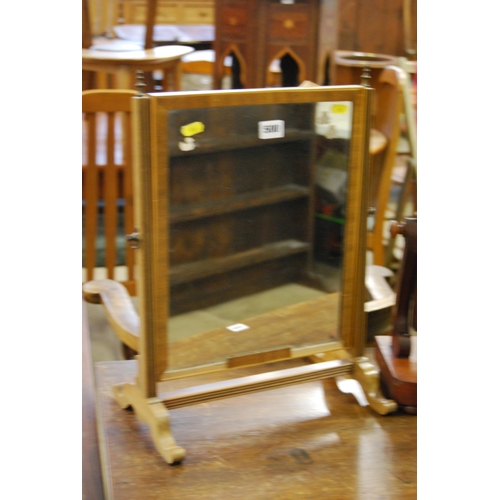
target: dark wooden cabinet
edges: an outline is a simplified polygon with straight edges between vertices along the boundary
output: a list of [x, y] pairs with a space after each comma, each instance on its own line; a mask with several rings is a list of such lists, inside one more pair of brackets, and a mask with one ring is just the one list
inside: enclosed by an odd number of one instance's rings
[[365, 52], [407, 57], [413, 60], [416, 56], [417, 40], [417, 0], [339, 0], [338, 9], [338, 37], [337, 46], [339, 50]]
[[214, 45], [216, 55], [215, 88], [221, 88], [224, 71], [224, 62], [227, 56], [233, 56], [233, 88], [256, 88], [273, 86], [273, 68], [277, 66], [280, 77], [279, 86], [296, 86], [306, 79], [321, 84], [331, 84], [334, 80], [333, 55], [336, 48], [337, 32], [337, 0], [217, 0], [215, 5], [216, 9], [216, 39]]
[[[188, 309], [201, 308], [287, 283], [307, 280], [312, 257], [313, 217], [313, 172], [316, 138], [314, 126], [314, 105], [309, 103], [222, 107], [207, 109], [188, 109], [169, 112], [170, 232], [170, 259], [171, 313], [175, 315]], [[268, 140], [260, 139], [257, 127], [267, 123], [271, 134], [278, 118], [286, 128], [286, 135]], [[186, 142], [180, 131], [182, 126], [202, 123], [205, 132], [192, 136], [193, 141]]]
[[[222, 88], [222, 80], [225, 73], [224, 64], [228, 55], [233, 57], [233, 72], [232, 88], [253, 88], [279, 86], [296, 86], [306, 79], [321, 84], [346, 84], [337, 80], [337, 69], [334, 59], [335, 50], [364, 52], [416, 58], [416, 0], [215, 0], [216, 39], [214, 45], [216, 60], [214, 88]], [[347, 82], [358, 84], [359, 80]]]

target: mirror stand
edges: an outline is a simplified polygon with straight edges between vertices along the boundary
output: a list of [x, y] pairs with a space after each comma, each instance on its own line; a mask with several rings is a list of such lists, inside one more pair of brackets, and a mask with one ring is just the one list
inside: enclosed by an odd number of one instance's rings
[[[169, 410], [330, 378], [352, 378], [360, 383], [368, 405], [381, 415], [397, 410], [396, 403], [381, 396], [377, 369], [363, 355], [365, 339], [366, 188], [371, 88], [356, 86], [142, 94], [133, 98], [134, 154], [134, 211], [137, 228], [133, 240], [138, 266], [138, 312], [134, 307], [125, 288], [113, 280], [90, 281], [82, 286], [85, 300], [104, 305], [108, 319], [122, 342], [138, 353], [136, 379], [113, 387], [114, 396], [121, 408], [133, 408], [138, 418], [148, 425], [157, 450], [168, 464], [179, 463], [186, 455], [185, 449], [177, 445], [170, 427]], [[170, 290], [180, 234], [187, 235], [187, 242], [193, 242], [192, 224], [204, 232], [214, 218], [220, 225], [232, 221], [228, 227], [244, 229], [229, 245], [232, 234], [223, 227], [216, 242], [206, 238], [200, 248], [206, 261], [177, 265], [184, 270], [202, 270], [202, 281], [222, 262], [214, 283], [244, 264], [250, 269], [245, 276], [267, 277], [270, 268], [286, 275], [294, 265], [302, 271], [311, 260], [313, 207], [312, 169], [319, 153], [321, 161], [337, 161], [340, 156], [327, 149], [331, 137], [320, 135], [325, 126], [315, 121], [315, 110], [321, 107], [329, 114], [339, 113], [349, 128], [349, 152], [342, 165], [343, 179], [347, 179], [341, 291], [277, 309], [246, 319], [240, 332], [227, 326], [168, 343], [169, 308], [177, 297]], [[204, 157], [212, 172], [221, 173], [227, 198], [192, 203], [181, 211], [172, 209], [171, 184], [182, 191], [169, 177], [176, 167], [189, 174], [186, 183], [193, 179], [191, 172], [205, 166]], [[247, 191], [240, 193], [242, 176], [253, 174]], [[182, 245], [182, 259], [194, 248]], [[188, 142], [179, 138], [179, 129], [185, 138], [197, 137]], [[259, 267], [271, 259], [274, 267]], [[171, 223], [176, 216], [179, 225], [172, 229]], [[278, 270], [276, 262], [286, 262], [286, 266]], [[246, 284], [243, 279], [234, 290]], [[203, 181], [195, 186], [202, 191]], [[200, 291], [192, 285], [193, 295]], [[201, 224], [196, 218], [203, 212]], [[228, 255], [219, 256], [227, 248]]]

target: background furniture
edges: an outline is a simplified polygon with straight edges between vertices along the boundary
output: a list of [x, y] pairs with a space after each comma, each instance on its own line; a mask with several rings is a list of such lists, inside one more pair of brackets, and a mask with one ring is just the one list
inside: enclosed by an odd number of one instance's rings
[[[387, 54], [415, 59], [417, 44], [416, 29], [416, 18], [417, 2], [413, 0], [387, 0], [383, 2], [370, 0], [336, 0], [338, 34], [335, 46], [341, 50]], [[147, 0], [89, 0], [92, 17], [91, 31], [96, 36], [113, 35], [113, 27], [117, 25], [132, 25], [145, 24], [147, 5]], [[201, 24], [215, 24], [215, 0], [158, 0], [158, 15], [156, 23], [160, 25]], [[315, 77], [311, 81], [318, 81]]]
[[405, 248], [400, 275], [397, 285], [397, 293], [392, 332], [391, 336], [376, 336], [376, 358], [381, 371], [381, 377], [385, 394], [397, 401], [400, 407], [408, 413], [416, 414], [417, 410], [417, 338], [416, 334], [417, 326], [417, 219], [407, 218], [403, 224], [394, 223], [391, 227], [391, 233], [394, 238], [398, 234], [402, 234], [405, 238]]
[[[183, 74], [193, 74], [206, 75], [212, 77], [214, 69], [215, 57], [215, 52], [210, 49], [205, 50], [198, 50], [185, 56], [183, 56], [181, 69]], [[225, 71], [224, 76], [228, 76], [231, 75], [231, 58], [227, 58], [225, 65]]]
[[[118, 52], [105, 50], [82, 49], [82, 67], [83, 71], [98, 72], [115, 75], [116, 79], [113, 88], [134, 89], [137, 78], [136, 71], [142, 71], [148, 74], [160, 70], [163, 74], [160, 89], [164, 91], [171, 90], [181, 90], [181, 57], [195, 50], [189, 47], [173, 45], [157, 47], [149, 49]], [[147, 80], [147, 89], [151, 91], [158, 90], [153, 80]]]
[[[123, 283], [129, 292], [135, 296], [134, 255], [133, 250], [125, 246], [125, 234], [133, 233], [133, 208], [132, 175], [131, 98], [137, 93], [131, 90], [91, 90], [82, 92], [83, 134], [82, 192], [84, 257], [83, 264], [85, 272], [84, 281], [100, 278], [115, 279]], [[95, 275], [96, 267], [106, 269], [106, 274]], [[118, 265], [124, 265], [125, 269], [117, 269]]]
[[[148, 0], [89, 0], [89, 5], [92, 12], [92, 33], [96, 36], [112, 36], [114, 32], [114, 27], [118, 25], [132, 26], [137, 25], [144, 25], [146, 21]], [[194, 24], [214, 24], [214, 0], [158, 0], [157, 23], [166, 25], [171, 24], [175, 25]]]
[[[214, 24], [214, 0], [184, 0], [180, 1], [172, 0], [157, 0], [156, 17], [156, 23], [160, 25], [165, 25]], [[148, 0], [116, 0], [118, 13], [118, 18], [121, 24], [129, 25], [146, 23], [147, 16]]]
[[[166, 47], [153, 47], [153, 29], [155, 22], [157, 0], [147, 2], [147, 12], [146, 27], [143, 46], [131, 42], [114, 40], [95, 43], [90, 35], [90, 11], [87, 0], [82, 0], [82, 55], [83, 89], [86, 90], [98, 87], [96, 80], [101, 75], [109, 75], [104, 88], [135, 88], [137, 70], [144, 71], [147, 91], [162, 90], [180, 90], [180, 82], [181, 78], [180, 61], [181, 57], [193, 51], [193, 48], [174, 45]], [[154, 72], [161, 74], [160, 82], [155, 82]], [[109, 79], [110, 74], [115, 78]]]
[[375, 134], [380, 134], [384, 140], [381, 147], [371, 153], [370, 160], [370, 181], [369, 202], [374, 211], [372, 223], [368, 229], [367, 248], [372, 251], [373, 264], [388, 267], [391, 256], [387, 255], [386, 248], [386, 231], [387, 227], [386, 218], [386, 212], [390, 196], [392, 183], [392, 174], [394, 169], [401, 128], [401, 115], [403, 111], [403, 85], [405, 85], [405, 74], [401, 69], [395, 66], [388, 66], [381, 71], [374, 100], [374, 121], [372, 125]]
[[417, 2], [413, 0], [338, 0], [338, 31], [337, 48], [341, 50], [370, 53], [376, 53], [387, 54], [414, 59], [416, 55]]
[[274, 60], [281, 60], [282, 68], [282, 86], [296, 86], [303, 81], [308, 80], [323, 84], [333, 83], [334, 79], [333, 53], [337, 45], [337, 18], [336, 14], [337, 0], [313, 0], [288, 3], [266, 0], [216, 0], [216, 38], [214, 45], [216, 56], [214, 79], [214, 88], [221, 88], [221, 83], [224, 72], [224, 59], [231, 54], [234, 60], [233, 74], [235, 78], [233, 88], [265, 87], [271, 85], [269, 69]]
[[398, 65], [398, 58], [387, 54], [358, 52], [342, 50], [337, 50], [334, 55], [335, 73], [335, 85], [344, 85], [361, 84], [366, 68], [369, 68], [369, 81], [365, 83], [377, 90], [380, 80], [381, 74], [385, 67], [392, 65]]
[[[197, 50], [201, 50], [210, 48], [215, 38], [215, 29], [213, 25], [160, 25], [155, 22], [152, 33], [152, 41], [155, 46], [174, 44], [191, 46]], [[116, 25], [113, 29], [116, 36], [120, 39], [132, 42], [141, 42], [145, 40], [147, 25]]]

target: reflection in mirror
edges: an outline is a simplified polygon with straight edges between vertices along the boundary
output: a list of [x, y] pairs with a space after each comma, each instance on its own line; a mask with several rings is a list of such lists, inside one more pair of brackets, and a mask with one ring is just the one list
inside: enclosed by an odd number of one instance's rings
[[[347, 185], [352, 123], [352, 102], [321, 102], [218, 107], [175, 110], [168, 111], [170, 208], [170, 271], [169, 370], [185, 369], [192, 366], [226, 362], [229, 367], [251, 364], [256, 349], [266, 352], [270, 361], [289, 357], [291, 350], [330, 343], [338, 339], [340, 298]], [[310, 316], [307, 332], [299, 326], [304, 315]]]

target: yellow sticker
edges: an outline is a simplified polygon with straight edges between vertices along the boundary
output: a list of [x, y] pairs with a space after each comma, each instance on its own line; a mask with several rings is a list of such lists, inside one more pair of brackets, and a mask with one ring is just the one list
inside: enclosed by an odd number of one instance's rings
[[332, 107], [332, 112], [336, 114], [343, 114], [347, 113], [348, 109], [347, 105], [343, 104], [334, 104]]
[[181, 127], [180, 130], [181, 134], [186, 137], [190, 137], [199, 133], [203, 132], [205, 129], [204, 123], [200, 122], [195, 122], [188, 124]]

